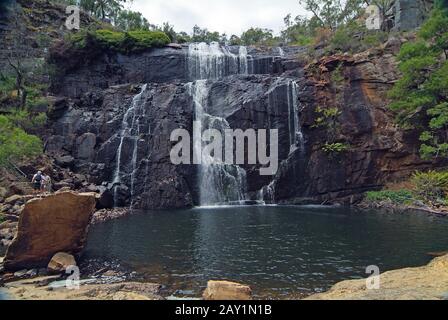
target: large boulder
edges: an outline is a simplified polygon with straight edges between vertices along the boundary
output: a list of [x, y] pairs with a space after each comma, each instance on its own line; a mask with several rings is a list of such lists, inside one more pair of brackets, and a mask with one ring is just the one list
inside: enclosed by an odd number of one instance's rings
[[75, 255], [79, 254], [84, 247], [89, 224], [93, 213], [95, 209], [96, 201], [95, 196], [91, 194], [79, 194], [72, 192], [64, 192], [39, 199], [35, 199], [31, 200], [26, 204], [19, 221], [18, 232], [6, 254], [4, 264], [6, 270], [13, 270], [28, 269], [42, 267], [46, 267], [53, 256], [59, 252], [66, 252]]
[[222, 301], [243, 300], [251, 300], [252, 291], [250, 287], [248, 286], [237, 283], [226, 281], [209, 281], [206, 289], [203, 294], [204, 300], [218, 300]]

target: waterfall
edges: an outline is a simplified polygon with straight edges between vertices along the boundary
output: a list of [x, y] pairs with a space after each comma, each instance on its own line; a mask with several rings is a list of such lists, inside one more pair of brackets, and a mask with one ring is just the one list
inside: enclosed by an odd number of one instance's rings
[[248, 58], [248, 54], [247, 47], [243, 46], [240, 46], [239, 49], [239, 62], [240, 66], [239, 71], [240, 74], [247, 74], [249, 73]]
[[278, 52], [280, 57], [284, 57], [285, 55], [284, 51], [282, 47], [278, 47]]
[[122, 182], [122, 153], [125, 140], [128, 139], [132, 141], [132, 146], [131, 171], [130, 175], [131, 183], [131, 200], [134, 194], [135, 174], [137, 169], [138, 155], [138, 144], [140, 137], [140, 128], [139, 115], [144, 104], [142, 101], [142, 97], [147, 88], [146, 83], [142, 88], [140, 93], [134, 97], [130, 106], [125, 113], [122, 121], [120, 135], [120, 142], [117, 151], [117, 158], [113, 181], [114, 189], [114, 196], [115, 206], [117, 206], [117, 191], [118, 187]]
[[194, 43], [189, 45], [188, 56], [188, 71], [189, 77], [192, 81], [204, 79], [218, 79], [229, 75], [238, 74], [248, 74], [248, 58], [247, 47], [240, 46], [238, 55], [231, 53], [227, 47], [223, 46], [216, 42], [209, 43], [211, 44], [201, 43]]
[[288, 118], [289, 124], [290, 148], [290, 153], [292, 153], [298, 149], [303, 150], [304, 148], [304, 139], [299, 119], [299, 111], [298, 88], [298, 84], [294, 81], [290, 81], [288, 84], [288, 110], [289, 114]]
[[[198, 171], [199, 197], [199, 202], [200, 206], [207, 206], [238, 202], [246, 199], [246, 171], [235, 165], [228, 165], [208, 154], [202, 152], [204, 144], [203, 140], [196, 140], [193, 147], [195, 158], [201, 160], [201, 164]], [[189, 92], [193, 99], [194, 103], [195, 121], [200, 122], [202, 130], [213, 129], [219, 130], [224, 137], [224, 130], [230, 129], [228, 122], [222, 118], [209, 115], [206, 111], [208, 97], [207, 80], [199, 80], [195, 82], [187, 84]]]
[[[296, 151], [303, 152], [305, 148], [305, 142], [300, 123], [299, 113], [298, 84], [294, 81], [290, 80], [287, 84], [287, 94], [288, 122], [289, 144], [290, 146], [289, 159]], [[274, 180], [268, 185], [264, 187], [259, 191], [258, 196], [258, 200], [273, 203], [275, 202], [275, 185], [276, 181], [274, 177]], [[278, 108], [276, 105], [277, 102], [274, 95], [273, 100], [274, 98], [273, 104]], [[277, 80], [280, 81], [280, 78]]]

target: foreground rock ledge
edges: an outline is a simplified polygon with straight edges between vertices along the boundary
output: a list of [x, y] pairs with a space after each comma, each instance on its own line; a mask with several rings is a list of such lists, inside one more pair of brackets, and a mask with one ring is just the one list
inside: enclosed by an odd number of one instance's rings
[[448, 300], [448, 254], [432, 261], [428, 266], [417, 268], [409, 268], [387, 272], [381, 275], [381, 288], [378, 290], [366, 290], [366, 280], [359, 280], [345, 281], [337, 284], [328, 292], [311, 296], [307, 300]]
[[129, 282], [114, 284], [100, 284], [82, 285], [79, 289], [71, 290], [64, 287], [54, 289], [41, 285], [52, 279], [51, 277], [19, 281], [6, 284], [4, 292], [9, 299], [16, 300], [164, 300], [160, 295], [161, 286], [158, 284]]
[[85, 244], [88, 228], [92, 215], [95, 209], [96, 201], [94, 194], [78, 194], [74, 192], [65, 192], [38, 199], [29, 200], [21, 214], [19, 222], [18, 231], [11, 245], [8, 249], [4, 261], [4, 268], [9, 271], [46, 267], [53, 256], [59, 252], [65, 252], [75, 255], [79, 254], [83, 248]]

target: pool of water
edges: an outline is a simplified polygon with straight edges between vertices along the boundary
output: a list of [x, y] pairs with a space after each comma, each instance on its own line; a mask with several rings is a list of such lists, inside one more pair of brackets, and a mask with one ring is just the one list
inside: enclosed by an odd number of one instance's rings
[[165, 284], [170, 292], [180, 296], [199, 297], [209, 279], [238, 281], [252, 286], [256, 298], [269, 299], [294, 299], [326, 290], [339, 281], [366, 277], [366, 267], [377, 264], [382, 272], [399, 268], [425, 265], [430, 259], [427, 252], [448, 250], [448, 220], [419, 214], [388, 214], [377, 211], [361, 212], [346, 208], [291, 207], [273, 206], [252, 207], [202, 208], [182, 211], [159, 211], [143, 212], [118, 220], [105, 223], [91, 228], [87, 247], [84, 255], [85, 259], [110, 259], [117, 260], [143, 275], [146, 280]]

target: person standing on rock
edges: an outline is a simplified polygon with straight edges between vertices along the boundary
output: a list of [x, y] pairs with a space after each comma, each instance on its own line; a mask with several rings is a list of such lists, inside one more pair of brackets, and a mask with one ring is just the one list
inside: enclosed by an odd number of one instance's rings
[[49, 194], [51, 191], [51, 179], [49, 175], [44, 175], [46, 174], [42, 175], [41, 188], [41, 192], [46, 193], [48, 192]]
[[40, 192], [42, 184], [43, 176], [41, 171], [38, 171], [33, 177], [31, 182], [33, 185], [33, 193], [35, 194]]

